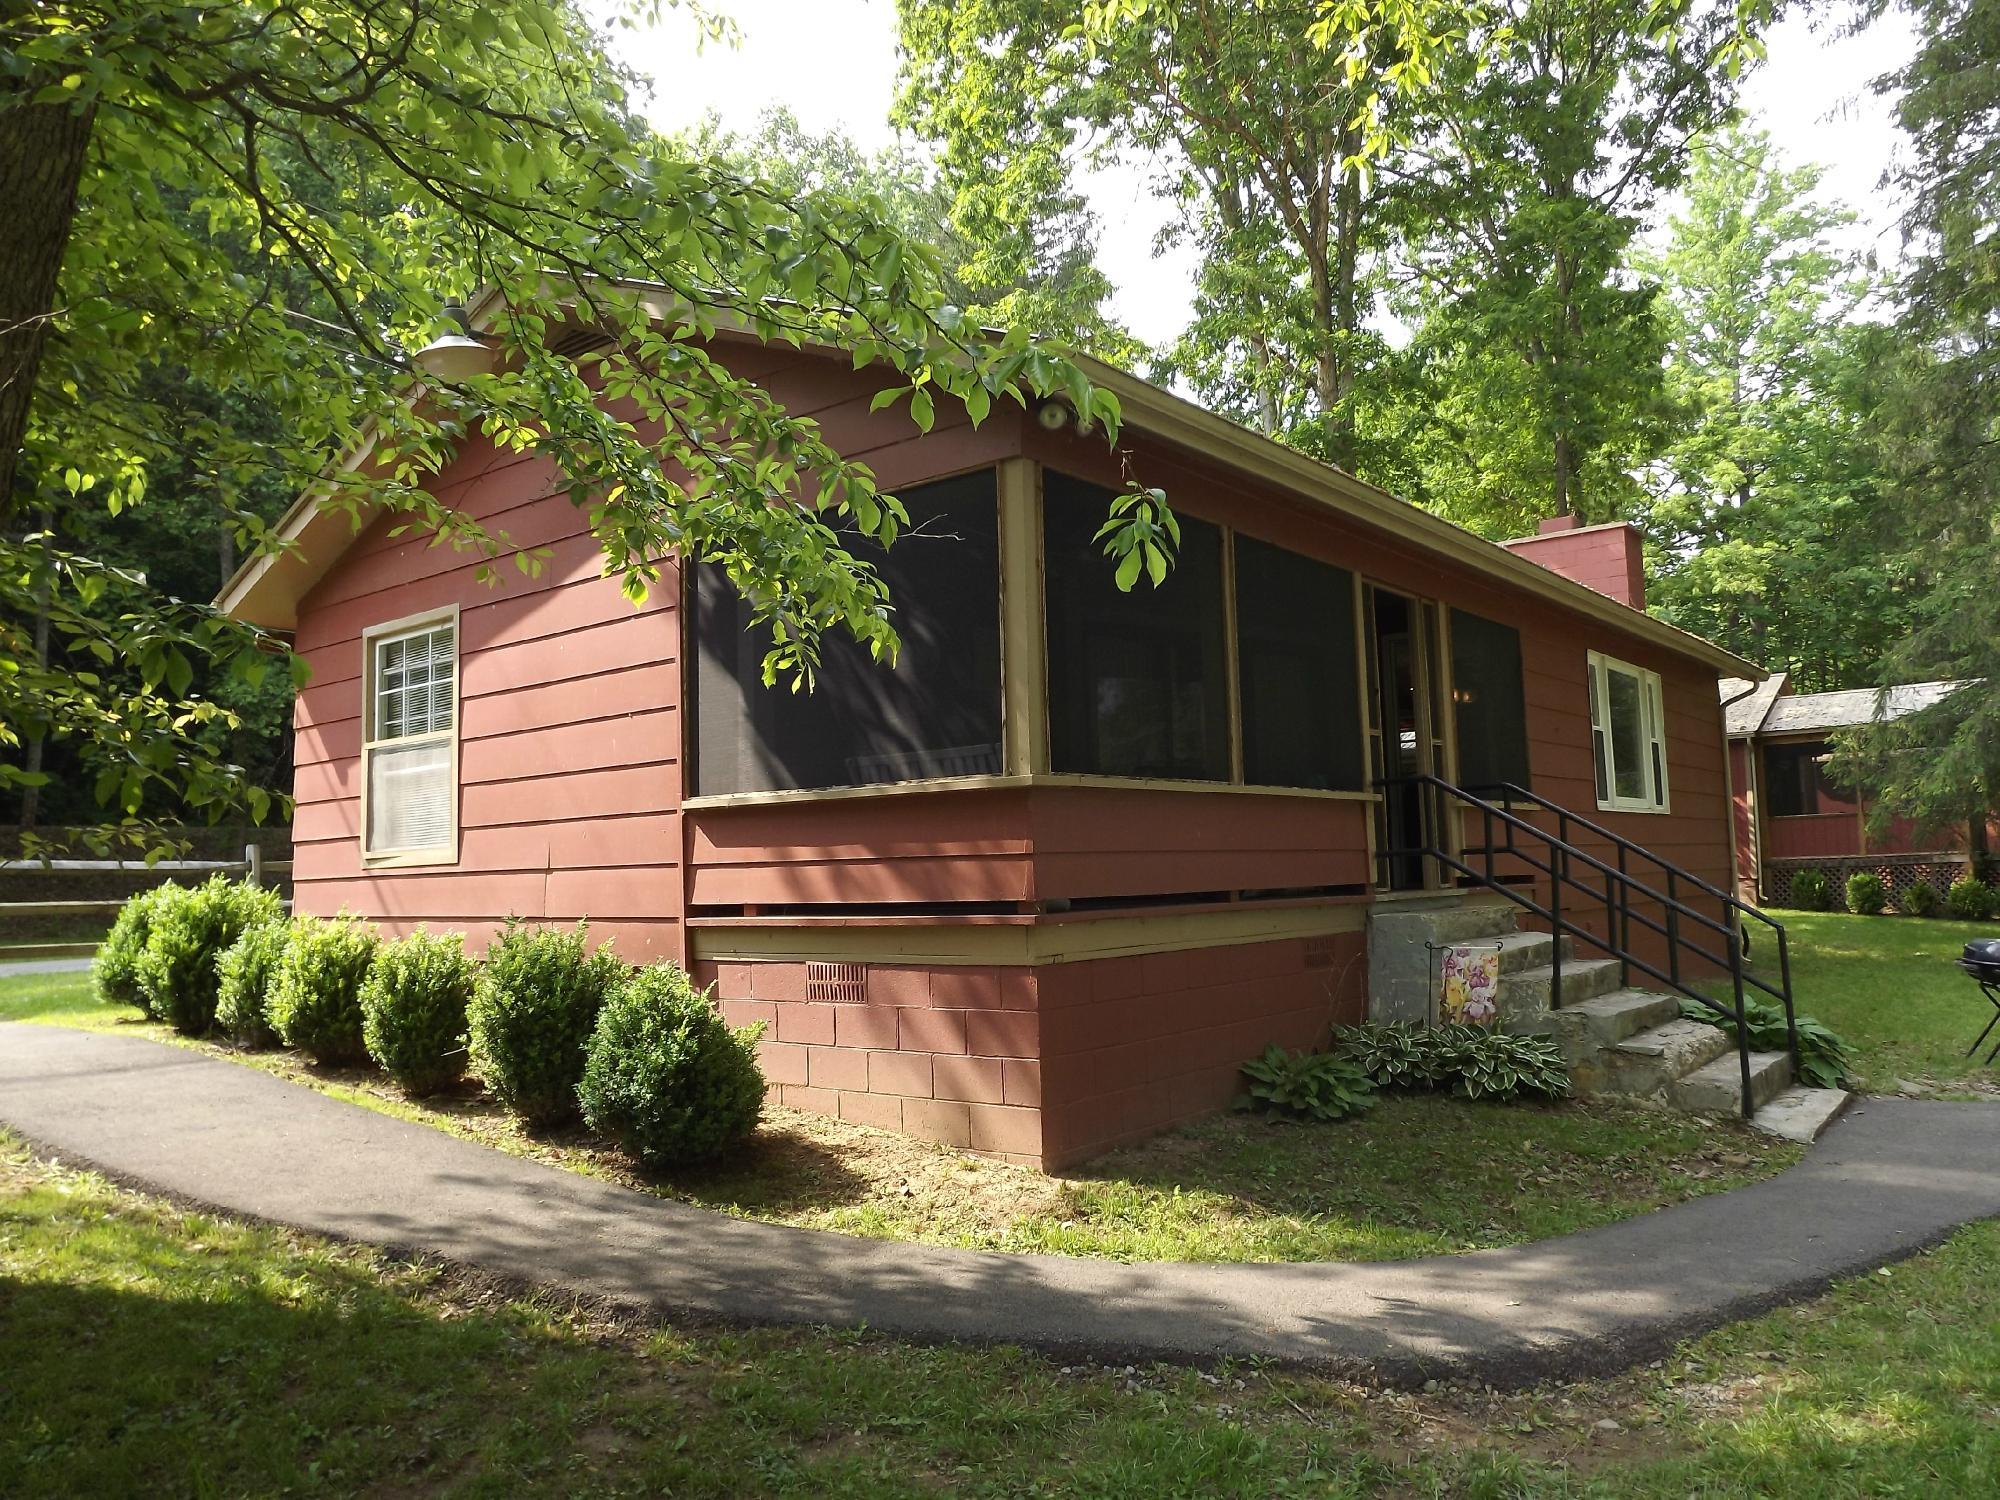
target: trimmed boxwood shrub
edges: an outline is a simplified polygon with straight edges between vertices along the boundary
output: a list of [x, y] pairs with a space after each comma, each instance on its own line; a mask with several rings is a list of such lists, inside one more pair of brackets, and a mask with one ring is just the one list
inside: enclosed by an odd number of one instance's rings
[[679, 966], [667, 963], [646, 967], [617, 986], [605, 1004], [590, 1041], [578, 1095], [586, 1122], [645, 1166], [658, 1169], [712, 1158], [749, 1135], [760, 1118], [765, 1086], [754, 1052], [762, 1023], [732, 1030]]
[[1950, 886], [1946, 896], [1947, 907], [1952, 917], [1963, 920], [1986, 920], [1994, 914], [1995, 898], [1993, 889], [1974, 877], [1963, 877]]
[[590, 954], [586, 943], [587, 923], [568, 931], [527, 927], [511, 921], [485, 954], [468, 1013], [472, 1063], [490, 1090], [529, 1124], [546, 1127], [572, 1119], [578, 1111], [577, 1087], [584, 1073], [586, 1049], [608, 994], [629, 972], [607, 945]]
[[1826, 911], [1832, 909], [1832, 889], [1828, 876], [1822, 871], [1815, 868], [1797, 871], [1791, 878], [1790, 891], [1792, 904], [1799, 909], [1809, 911]]
[[1880, 877], [1870, 872], [1856, 872], [1847, 879], [1845, 891], [1847, 909], [1856, 915], [1878, 915], [1884, 911], [1887, 900], [1887, 889]]
[[275, 922], [251, 927], [218, 959], [217, 1026], [238, 1045], [263, 1048], [276, 1045], [279, 1039], [269, 1020], [267, 1004], [278, 963], [290, 942], [294, 928], [291, 923]]
[[146, 943], [137, 963], [139, 987], [146, 996], [149, 1012], [187, 1036], [205, 1035], [214, 1025], [218, 998], [220, 957], [250, 928], [283, 922], [282, 901], [275, 890], [217, 876], [193, 888], [175, 887], [152, 911]]
[[1922, 880], [1917, 880], [1898, 899], [1898, 908], [1903, 914], [1915, 917], [1926, 918], [1936, 916], [1943, 904], [1943, 898], [1934, 885]]
[[379, 949], [360, 992], [364, 1039], [368, 1054], [409, 1094], [423, 1096], [450, 1087], [465, 1073], [467, 1011], [475, 983], [475, 966], [465, 952], [461, 934], [433, 935], [421, 930], [401, 940], [385, 944]]
[[278, 961], [269, 993], [267, 1015], [281, 1041], [323, 1064], [356, 1063], [366, 1059], [359, 994], [379, 945], [374, 928], [345, 915], [333, 919], [301, 918]]
[[168, 883], [133, 895], [122, 907], [93, 959], [93, 982], [98, 997], [103, 1003], [134, 1006], [150, 1018], [155, 1014], [142, 984], [139, 967], [155, 912], [181, 887]]

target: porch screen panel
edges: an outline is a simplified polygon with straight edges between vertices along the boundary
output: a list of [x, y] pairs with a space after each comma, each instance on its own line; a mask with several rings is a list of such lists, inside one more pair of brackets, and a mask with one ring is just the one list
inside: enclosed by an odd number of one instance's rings
[[817, 686], [794, 694], [786, 678], [767, 688], [761, 682], [761, 662], [770, 640], [718, 566], [697, 566], [693, 605], [695, 749], [693, 783], [698, 795], [847, 786], [996, 773], [1002, 770], [998, 531], [995, 475], [987, 471], [896, 493], [909, 511], [909, 526], [889, 550], [848, 533], [843, 543], [857, 556], [875, 564], [888, 588], [902, 650], [893, 668], [838, 630], [826, 632]]
[[1051, 766], [1057, 772], [1227, 782], [1230, 772], [1221, 533], [1216, 526], [1182, 515], [1182, 550], [1165, 582], [1157, 588], [1143, 579], [1129, 592], [1120, 592], [1096, 534], [1107, 518], [1113, 492], [1049, 471], [1044, 480], [1045, 579]]
[[1451, 655], [1460, 784], [1473, 791], [1505, 782], [1529, 788], [1529, 763], [1520, 637], [1517, 629], [1455, 608], [1451, 613]]
[[1365, 787], [1355, 626], [1354, 576], [1348, 571], [1239, 534], [1235, 542], [1237, 635], [1245, 780], [1248, 784], [1357, 791]]

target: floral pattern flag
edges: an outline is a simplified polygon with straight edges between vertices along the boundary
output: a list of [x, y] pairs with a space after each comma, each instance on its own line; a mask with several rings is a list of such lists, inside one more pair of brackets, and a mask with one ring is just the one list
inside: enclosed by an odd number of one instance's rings
[[1468, 946], [1450, 946], [1443, 952], [1441, 1018], [1447, 1024], [1492, 1025], [1498, 1018], [1499, 949]]

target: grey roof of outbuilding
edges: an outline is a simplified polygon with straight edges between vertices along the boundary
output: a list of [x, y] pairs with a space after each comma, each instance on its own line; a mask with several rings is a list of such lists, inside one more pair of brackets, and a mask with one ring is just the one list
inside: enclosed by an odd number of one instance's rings
[[1720, 698], [1725, 706], [1726, 733], [1733, 738], [1753, 734], [1759, 729], [1788, 680], [1788, 674], [1780, 670], [1756, 684], [1741, 678], [1722, 678], [1719, 683]]
[[[1731, 736], [1806, 732], [1837, 729], [1871, 722], [1895, 720], [1931, 707], [1965, 684], [1956, 680], [1896, 685], [1886, 690], [1873, 688], [1798, 695], [1778, 695], [1786, 676], [1780, 672], [1759, 686], [1755, 692], [1726, 708], [1727, 731]], [[1750, 685], [1744, 679], [1723, 679], [1719, 687], [1724, 702]]]

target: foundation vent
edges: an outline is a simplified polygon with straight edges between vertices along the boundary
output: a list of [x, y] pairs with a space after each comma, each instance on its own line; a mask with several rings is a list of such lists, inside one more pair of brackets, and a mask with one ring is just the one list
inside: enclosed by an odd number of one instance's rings
[[806, 963], [806, 995], [809, 1002], [860, 1003], [866, 1000], [867, 967], [861, 964], [814, 961]]

